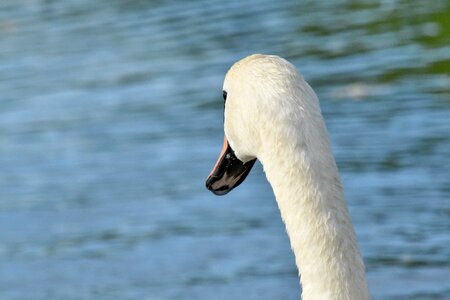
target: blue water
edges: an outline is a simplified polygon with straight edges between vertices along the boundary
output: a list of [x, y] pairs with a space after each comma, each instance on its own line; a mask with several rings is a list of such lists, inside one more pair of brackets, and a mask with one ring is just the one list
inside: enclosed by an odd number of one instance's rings
[[295, 64], [319, 95], [367, 270], [373, 299], [450, 299], [450, 53], [450, 3], [446, 1], [221, 1], [99, 1], [1, 0], [0, 15], [0, 299], [243, 299], [299, 299], [300, 291], [293, 255], [271, 190], [258, 163], [243, 185], [225, 197], [214, 197], [203, 185], [217, 157], [223, 140], [221, 87], [224, 75], [233, 62], [251, 53], [280, 54]]

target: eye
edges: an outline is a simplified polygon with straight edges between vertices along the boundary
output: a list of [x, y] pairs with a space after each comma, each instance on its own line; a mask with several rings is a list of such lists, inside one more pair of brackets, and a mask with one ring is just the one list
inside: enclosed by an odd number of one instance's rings
[[225, 102], [227, 98], [227, 92], [225, 91], [223, 91], [223, 98]]

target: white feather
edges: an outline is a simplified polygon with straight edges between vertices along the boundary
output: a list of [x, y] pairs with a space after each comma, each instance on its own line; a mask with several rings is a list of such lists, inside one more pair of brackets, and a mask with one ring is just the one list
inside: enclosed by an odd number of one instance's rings
[[291, 244], [301, 276], [302, 299], [352, 299], [359, 300], [370, 299], [364, 268], [349, 215], [338, 173], [317, 97], [313, 90], [291, 64], [280, 57], [255, 54], [243, 59], [233, 65], [227, 74], [224, 83], [224, 89], [227, 93], [225, 113], [225, 134], [237, 157], [244, 162], [257, 157], [262, 163], [267, 177], [273, 189]]

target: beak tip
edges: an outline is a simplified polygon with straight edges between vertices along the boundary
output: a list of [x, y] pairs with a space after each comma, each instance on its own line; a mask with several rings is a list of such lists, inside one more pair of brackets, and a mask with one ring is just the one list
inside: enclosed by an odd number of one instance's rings
[[212, 186], [211, 181], [211, 177], [208, 177], [205, 182], [205, 186], [209, 191], [211, 188], [211, 184]]
[[221, 196], [227, 194], [231, 189], [228, 185], [226, 186], [221, 186], [221, 187], [217, 189], [212, 185], [215, 183], [215, 179], [214, 176], [209, 176], [211, 177], [208, 177], [205, 183], [206, 188], [212, 192], [214, 194], [218, 196]]

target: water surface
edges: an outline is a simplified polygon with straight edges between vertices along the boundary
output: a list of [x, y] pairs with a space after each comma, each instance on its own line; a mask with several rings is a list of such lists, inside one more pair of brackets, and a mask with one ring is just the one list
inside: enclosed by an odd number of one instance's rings
[[3, 0], [0, 9], [0, 299], [242, 299], [298, 299], [300, 291], [294, 261], [272, 192], [258, 163], [243, 185], [225, 197], [215, 197], [204, 188], [204, 180], [218, 155], [223, 137], [221, 91], [224, 74], [234, 61], [255, 52], [281, 55], [295, 64], [319, 95], [366, 266], [373, 299], [445, 299], [450, 292], [450, 235], [450, 6], [448, 1], [244, 1], [73, 1]]

